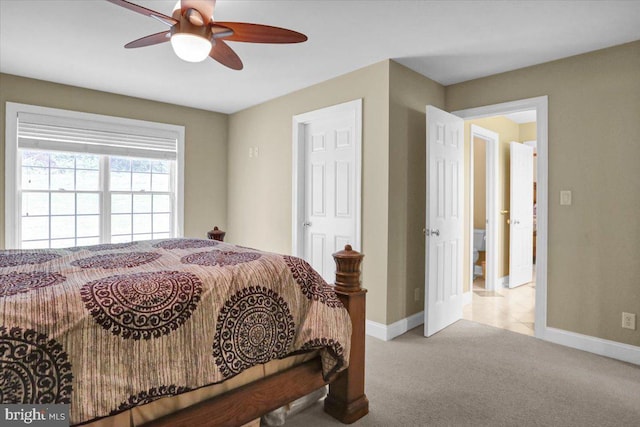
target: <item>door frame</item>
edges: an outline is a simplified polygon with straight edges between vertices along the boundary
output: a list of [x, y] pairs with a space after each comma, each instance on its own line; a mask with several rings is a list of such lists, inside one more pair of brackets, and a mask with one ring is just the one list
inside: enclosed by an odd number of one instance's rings
[[305, 143], [305, 126], [315, 120], [342, 114], [354, 114], [355, 122], [354, 136], [355, 152], [355, 193], [354, 197], [355, 203], [355, 240], [352, 246], [354, 250], [361, 251], [361, 230], [362, 226], [361, 215], [362, 199], [361, 195], [362, 165], [362, 98], [296, 115], [292, 119], [292, 255], [302, 257], [304, 254], [304, 235], [303, 224], [305, 220]]
[[491, 220], [493, 225], [491, 229], [492, 233], [489, 233], [489, 223], [485, 224], [486, 236], [486, 269], [485, 286], [487, 291], [495, 291], [498, 287], [498, 238], [499, 210], [498, 190], [499, 180], [499, 135], [495, 132], [485, 129], [480, 126], [472, 124], [470, 128], [470, 134], [469, 141], [470, 145], [469, 176], [469, 238], [471, 269], [469, 280], [469, 291], [473, 293], [473, 255], [474, 221], [474, 138], [478, 137], [486, 141], [486, 148], [485, 161], [487, 165], [486, 172], [486, 192], [487, 196], [486, 211], [487, 221]]
[[466, 120], [482, 118], [520, 111], [536, 109], [537, 154], [537, 196], [536, 219], [537, 223], [536, 260], [536, 286], [535, 309], [535, 337], [544, 338], [547, 325], [547, 273], [548, 251], [548, 95], [536, 97], [455, 111], [453, 113]]

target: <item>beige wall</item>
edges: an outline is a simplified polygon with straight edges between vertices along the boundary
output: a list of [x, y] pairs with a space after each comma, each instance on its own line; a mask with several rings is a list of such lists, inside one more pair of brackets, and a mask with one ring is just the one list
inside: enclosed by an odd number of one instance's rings
[[[444, 87], [437, 83], [391, 60], [389, 82], [389, 225], [388, 237], [389, 243], [387, 305], [387, 325], [424, 310], [425, 262], [425, 238], [422, 231], [425, 226], [426, 190], [426, 125], [425, 108], [428, 103], [439, 108], [444, 108]], [[414, 297], [418, 288], [419, 298]]]
[[486, 229], [486, 142], [484, 139], [475, 137], [473, 143], [473, 170], [474, 174], [473, 199], [473, 229]]
[[[232, 115], [230, 119], [229, 164], [229, 236], [235, 242], [285, 253], [291, 252], [291, 208], [292, 119], [294, 115], [363, 97], [363, 155], [362, 202], [363, 252], [366, 256], [363, 266], [363, 282], [369, 291], [367, 318], [380, 323], [389, 324], [422, 310], [424, 303], [424, 249], [425, 169], [425, 105], [430, 104], [442, 107], [444, 103], [444, 87], [392, 61], [384, 61]], [[248, 158], [248, 148], [259, 146], [260, 158]], [[416, 287], [420, 295], [415, 299]]]
[[[389, 61], [387, 60], [231, 115], [229, 121], [228, 184], [228, 239], [233, 242], [281, 253], [292, 253], [292, 116], [359, 98], [363, 98], [362, 191], [362, 250], [365, 255], [363, 266], [363, 284], [368, 289], [367, 318], [382, 323], [387, 323], [387, 286], [389, 155]], [[248, 158], [248, 148], [259, 146], [259, 157]]]
[[[548, 95], [549, 109], [549, 167], [548, 292], [548, 326], [632, 345], [640, 346], [640, 327], [634, 331], [621, 328], [621, 311], [640, 314], [640, 260], [640, 223], [637, 219], [640, 211], [640, 175], [637, 170], [640, 159], [640, 77], [640, 41], [628, 44], [446, 87], [447, 109], [451, 111], [544, 95]], [[573, 206], [559, 206], [559, 190], [573, 191]]]
[[[227, 115], [173, 105], [53, 83], [0, 73], [0, 133], [2, 140], [0, 151], [0, 170], [4, 171], [5, 163], [4, 154], [5, 142], [5, 102], [13, 102], [143, 120], [154, 121], [185, 126], [185, 202], [184, 235], [192, 237], [204, 237], [214, 224], [226, 228], [226, 208], [227, 174], [226, 170], [227, 150]], [[0, 173], [0, 245], [4, 246], [4, 173]]]
[[522, 142], [536, 140], [537, 138], [536, 133], [537, 131], [536, 126], [536, 122], [525, 123], [519, 124], [519, 137], [520, 137], [519, 141]]

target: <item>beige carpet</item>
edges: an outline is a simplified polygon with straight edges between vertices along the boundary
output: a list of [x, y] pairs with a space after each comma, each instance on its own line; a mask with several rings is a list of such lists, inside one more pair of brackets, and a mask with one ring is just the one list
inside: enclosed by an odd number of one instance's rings
[[[427, 340], [422, 335], [422, 326], [387, 343], [367, 336], [367, 354], [366, 391], [370, 401], [370, 414], [352, 426], [530, 426], [640, 426], [640, 366], [630, 364], [542, 341], [531, 337], [465, 320], [461, 320]], [[341, 425], [323, 412], [321, 402], [289, 418], [286, 427], [334, 426]]]

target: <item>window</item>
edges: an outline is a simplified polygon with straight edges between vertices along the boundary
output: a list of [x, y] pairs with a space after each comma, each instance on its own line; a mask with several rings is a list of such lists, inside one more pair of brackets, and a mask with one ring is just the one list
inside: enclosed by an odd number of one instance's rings
[[183, 139], [184, 131], [183, 127], [17, 104], [7, 102], [7, 126], [5, 210], [5, 247], [10, 248], [54, 248], [182, 236]]
[[133, 159], [118, 157], [111, 157], [110, 162], [110, 176], [111, 190], [109, 195], [111, 207], [111, 242], [117, 243], [122, 242], [172, 237], [172, 214], [171, 167], [170, 162], [157, 160]]
[[101, 243], [100, 156], [83, 154], [19, 150], [21, 165], [21, 190], [20, 241], [18, 246], [26, 249], [35, 248], [66, 247]]

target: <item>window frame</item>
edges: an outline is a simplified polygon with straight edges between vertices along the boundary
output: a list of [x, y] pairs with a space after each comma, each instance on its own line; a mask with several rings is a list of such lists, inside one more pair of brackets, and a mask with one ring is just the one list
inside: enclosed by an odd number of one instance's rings
[[[20, 236], [21, 204], [21, 192], [22, 188], [18, 189], [21, 171], [21, 156], [18, 147], [18, 113], [30, 113], [46, 115], [56, 118], [82, 120], [105, 124], [105, 130], [109, 130], [109, 126], [117, 126], [122, 129], [129, 129], [133, 135], [136, 129], [144, 128], [175, 133], [177, 138], [174, 180], [171, 186], [175, 188], [175, 196], [173, 200], [174, 217], [171, 226], [175, 232], [175, 237], [182, 237], [184, 230], [184, 126], [82, 112], [17, 103], [6, 102], [5, 155], [5, 217], [4, 244], [5, 248], [19, 248], [21, 244]], [[101, 179], [101, 216], [105, 215], [105, 198], [110, 197], [111, 191], [107, 183]], [[102, 240], [110, 240], [109, 226], [102, 226]], [[115, 153], [104, 156], [107, 160], [109, 156], [123, 157]], [[104, 219], [103, 224], [111, 221]]]

